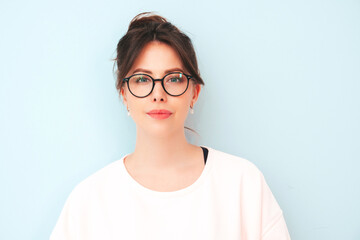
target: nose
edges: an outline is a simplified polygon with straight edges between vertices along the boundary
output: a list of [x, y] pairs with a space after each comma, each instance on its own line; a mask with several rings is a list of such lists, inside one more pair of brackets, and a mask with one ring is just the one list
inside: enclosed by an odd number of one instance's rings
[[167, 94], [163, 88], [161, 81], [155, 81], [155, 85], [153, 90], [150, 96], [151, 96], [151, 100], [155, 102], [158, 101], [162, 102], [166, 102], [167, 98]]

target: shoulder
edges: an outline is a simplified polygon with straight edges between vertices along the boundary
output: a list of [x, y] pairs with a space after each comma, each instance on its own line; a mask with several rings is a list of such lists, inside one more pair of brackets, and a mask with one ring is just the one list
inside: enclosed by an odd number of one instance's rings
[[[215, 178], [214, 181], [221, 187], [219, 188], [225, 196], [229, 196], [241, 203], [241, 210], [243, 218], [247, 221], [244, 225], [248, 225], [247, 228], [252, 228], [260, 223], [264, 228], [258, 231], [264, 235], [267, 234], [276, 234], [276, 229], [275, 225], [280, 223], [281, 230], [277, 231], [287, 231], [283, 221], [282, 211], [270, 189], [262, 173], [255, 164], [246, 159], [217, 150], [209, 148], [209, 157], [212, 153], [212, 171]], [[281, 239], [279, 238], [270, 238], [273, 239]]]
[[88, 234], [88, 229], [83, 226], [92, 225], [95, 220], [102, 218], [102, 211], [99, 211], [99, 207], [109, 206], [113, 206], [111, 201], [116, 201], [117, 193], [114, 189], [119, 187], [119, 174], [122, 158], [109, 164], [89, 176], [76, 185], [68, 196], [62, 210], [59, 218], [50, 238], [51, 239], [74, 239], [83, 234]]
[[104, 192], [114, 187], [119, 181], [119, 177], [121, 169], [122, 158], [107, 165], [93, 173], [78, 183], [73, 189], [69, 196], [69, 200], [76, 201], [88, 200], [92, 197], [95, 197]]
[[214, 183], [215, 181], [221, 188], [228, 189], [223, 191], [234, 192], [232, 193], [239, 192], [244, 198], [253, 200], [255, 199], [260, 200], [264, 195], [264, 191], [266, 191], [266, 194], [270, 194], [270, 190], [263, 174], [255, 164], [248, 160], [244, 158], [220, 151], [215, 149], [209, 148], [209, 152], [208, 159], [211, 163], [211, 170]]
[[213, 166], [216, 170], [215, 172], [222, 173], [226, 174], [230, 176], [236, 176], [242, 178], [246, 177], [247, 178], [263, 178], [262, 173], [256, 165], [247, 159], [218, 150], [209, 147], [205, 147], [209, 149], [209, 153], [208, 157], [211, 159]]

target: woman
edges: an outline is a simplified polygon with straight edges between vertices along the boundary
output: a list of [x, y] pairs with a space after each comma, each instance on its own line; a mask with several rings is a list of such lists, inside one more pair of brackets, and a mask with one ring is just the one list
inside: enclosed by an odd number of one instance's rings
[[192, 112], [199, 95], [203, 81], [200, 76], [194, 49], [189, 38], [161, 16], [144, 13], [135, 17], [131, 22], [127, 33], [119, 42], [117, 48], [117, 87], [129, 114], [136, 124], [137, 134], [135, 149], [133, 153], [126, 155], [92, 175], [77, 185], [70, 195], [50, 238], [51, 240], [66, 239], [198, 239], [216, 239], [277, 240], [290, 239], [281, 210], [266, 183], [260, 171], [249, 161], [205, 146], [199, 147], [187, 142], [184, 132], [184, 125], [188, 112]]

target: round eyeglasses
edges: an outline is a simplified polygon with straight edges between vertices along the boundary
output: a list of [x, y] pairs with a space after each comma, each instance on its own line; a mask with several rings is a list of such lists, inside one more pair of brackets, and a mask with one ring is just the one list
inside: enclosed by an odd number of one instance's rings
[[150, 75], [139, 73], [123, 79], [124, 82], [127, 82], [128, 88], [132, 95], [139, 98], [144, 98], [151, 94], [154, 88], [156, 81], [160, 81], [163, 88], [166, 93], [171, 96], [179, 96], [185, 93], [189, 85], [189, 81], [192, 77], [192, 76], [179, 72], [172, 72], [167, 74], [161, 79], [153, 79]]

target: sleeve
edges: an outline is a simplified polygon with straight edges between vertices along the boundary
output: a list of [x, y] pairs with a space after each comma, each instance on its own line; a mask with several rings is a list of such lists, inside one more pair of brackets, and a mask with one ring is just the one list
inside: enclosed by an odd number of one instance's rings
[[66, 201], [54, 228], [50, 236], [50, 240], [70, 240], [75, 239], [73, 235], [72, 234], [72, 228], [74, 225], [73, 220], [71, 216], [71, 211], [73, 203], [72, 203], [74, 200], [72, 195], [70, 193], [70, 195]]
[[88, 195], [84, 194], [83, 188], [79, 188], [79, 185], [73, 189], [66, 201], [58, 219], [54, 228], [50, 236], [50, 240], [65, 240], [82, 239], [86, 239], [85, 232], [87, 214], [84, 205], [86, 202], [85, 198]]
[[246, 170], [242, 180], [241, 216], [242, 222], [241, 229], [242, 227], [242, 236], [244, 239], [277, 240], [290, 240], [289, 234], [283, 215], [282, 211], [270, 189], [261, 171], [254, 165], [250, 164]]
[[262, 229], [261, 240], [290, 240], [290, 236], [287, 227], [282, 211], [264, 178], [264, 176], [260, 173], [262, 189], [261, 207], [262, 209]]
[[69, 214], [69, 204], [68, 199], [65, 204], [58, 219], [54, 228], [50, 236], [50, 240], [58, 240], [62, 239], [63, 240], [68, 239], [70, 240], [71, 239], [70, 235], [69, 226], [70, 226], [69, 221], [70, 221]]
[[280, 215], [276, 218], [275, 218], [273, 222], [268, 225], [266, 229], [264, 229], [263, 234], [261, 240], [290, 240], [290, 236], [285, 222], [284, 218], [282, 214], [278, 214]]

